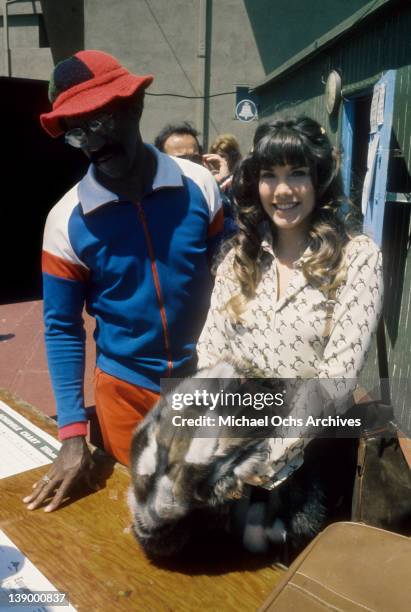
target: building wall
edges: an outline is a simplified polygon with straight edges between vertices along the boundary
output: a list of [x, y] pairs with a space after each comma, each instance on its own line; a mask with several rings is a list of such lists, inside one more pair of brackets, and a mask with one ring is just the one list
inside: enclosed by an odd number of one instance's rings
[[[53, 64], [83, 48], [93, 48], [105, 50], [118, 57], [131, 71], [153, 73], [156, 78], [148, 93], [173, 95], [148, 96], [142, 127], [144, 137], [150, 142], [165, 122], [191, 120], [200, 131], [205, 142], [211, 142], [218, 133], [230, 131], [237, 136], [244, 152], [248, 150], [257, 122], [246, 124], [234, 119], [236, 99], [234, 92], [237, 85], [253, 86], [283, 60], [366, 4], [368, 0], [311, 0], [310, 5], [310, 20], [305, 17], [306, 5], [298, 0], [34, 0], [10, 5], [10, 36], [12, 76], [48, 80]], [[207, 8], [205, 19], [208, 29], [206, 44], [207, 59], [199, 58], [200, 18], [203, 5]], [[192, 97], [204, 95], [229, 94], [198, 100]]]
[[55, 64], [78, 51], [84, 49], [84, 0], [41, 0], [41, 4], [48, 41], [54, 64]]
[[[210, 74], [210, 93], [235, 91], [237, 85], [253, 86], [266, 74], [246, 8], [243, 0], [225, 0], [221, 2], [215, 0], [212, 4], [212, 20]], [[234, 95], [210, 98], [210, 143], [220, 132], [232, 132], [238, 137], [242, 144], [243, 153], [248, 152], [257, 125], [256, 122], [244, 123], [235, 119], [235, 110], [236, 100]]]
[[369, 0], [311, 0], [307, 2], [303, 0], [243, 0], [252, 27], [262, 63], [267, 74], [276, 68], [341, 22], [357, 11], [365, 10]]
[[[211, 95], [235, 91], [237, 85], [253, 86], [288, 54], [302, 48], [312, 37], [319, 36], [354, 11], [366, 4], [367, 0], [314, 0], [309, 27], [306, 19], [302, 19], [301, 0], [261, 0], [250, 2], [246, 0], [208, 0], [208, 59], [203, 80], [203, 68], [198, 57], [200, 0], [85, 0], [85, 47], [105, 50], [115, 55], [132, 70], [153, 73], [156, 78], [148, 93], [171, 93], [189, 96], [205, 93]], [[235, 94], [210, 97], [205, 104], [205, 125], [201, 118], [201, 102], [181, 98], [148, 96], [142, 126], [144, 137], [151, 142], [163, 123], [170, 121], [191, 120], [202, 133], [203, 140], [210, 142], [221, 132], [232, 132], [237, 136], [244, 152], [248, 151], [257, 123], [244, 124], [235, 119]]]
[[411, 234], [411, 206], [406, 204], [387, 204], [385, 217], [384, 258], [386, 271], [385, 278], [385, 320], [387, 343], [393, 396], [396, 400], [397, 408], [401, 413], [405, 423], [404, 429], [411, 435], [411, 413], [410, 409], [411, 379], [411, 361], [410, 357], [411, 347], [411, 252], [409, 248], [409, 238]]
[[55, 63], [81, 49], [84, 43], [83, 38], [84, 31], [83, 16], [83, 0], [23, 0], [8, 6], [8, 28], [10, 56], [10, 70], [7, 69], [5, 53], [4, 10], [2, 5], [0, 27], [0, 75], [47, 81]]
[[411, 146], [409, 136], [411, 132], [411, 115], [406, 109], [410, 96], [411, 45], [410, 41], [411, 21], [411, 7], [402, 6], [383, 12], [380, 16], [366, 24], [310, 60], [295, 71], [258, 91], [261, 105], [261, 119], [266, 120], [278, 114], [296, 114], [305, 113], [320, 121], [335, 142], [339, 142], [339, 122], [333, 118], [328, 116], [325, 105], [324, 90], [326, 77], [332, 69], [338, 70], [342, 78], [343, 96], [366, 87], [370, 87], [376, 82], [383, 72], [389, 69], [398, 69], [396, 85], [396, 102], [394, 110], [394, 133], [406, 161], [409, 173], [411, 169]]
[[[238, 137], [243, 148], [247, 149], [256, 125], [247, 125], [234, 120], [236, 98], [233, 93], [208, 99], [205, 104], [206, 121], [204, 126], [201, 116], [202, 102], [192, 98], [205, 93], [211, 95], [235, 91], [236, 85], [243, 84], [253, 85], [265, 75], [243, 0], [226, 0], [222, 2], [194, 0], [109, 0], [85, 0], [85, 47], [104, 50], [118, 57], [130, 70], [141, 73], [153, 73], [156, 80], [147, 92], [146, 106], [141, 127], [146, 141], [152, 141], [165, 122], [189, 120], [201, 131], [203, 140], [212, 140], [218, 133], [230, 131]], [[206, 20], [208, 29], [207, 46], [208, 59], [204, 68], [204, 59], [199, 58], [200, 20], [202, 3], [208, 6]]]
[[[411, 432], [410, 388], [411, 374], [411, 254], [410, 248], [411, 224], [411, 204], [390, 203], [386, 205], [386, 212], [384, 222], [384, 235], [386, 270], [385, 287], [386, 299], [385, 318], [392, 385], [392, 392], [397, 402], [397, 408], [400, 412], [404, 431]], [[411, 115], [410, 110], [411, 90], [411, 10], [401, 23], [402, 35], [406, 27], [408, 31], [407, 38], [403, 39], [403, 47], [405, 51], [408, 43], [408, 65], [399, 68], [397, 72], [393, 120], [392, 155], [389, 170], [390, 174], [389, 189], [393, 192], [411, 193]]]
[[8, 9], [9, 63], [7, 67], [7, 55], [5, 51], [4, 8], [3, 2], [1, 8], [0, 51], [0, 76], [12, 75], [18, 78], [45, 79], [51, 72], [53, 65], [51, 53], [46, 38], [41, 4], [39, 0], [34, 0], [10, 5]]
[[404, 60], [408, 64], [398, 68], [396, 82], [395, 101], [393, 123], [393, 129], [395, 154], [397, 162], [395, 176], [393, 179], [398, 182], [393, 183], [391, 187], [393, 191], [403, 190], [410, 192], [411, 188], [411, 96], [411, 38], [410, 34], [411, 28], [411, 9], [409, 10], [408, 19], [404, 19], [403, 29], [408, 28], [408, 41], [404, 40], [404, 52], [408, 43], [408, 52]]
[[[139, 74], [152, 74], [156, 77], [148, 92], [142, 124], [142, 132], [145, 139], [151, 142], [164, 122], [190, 120], [196, 125], [196, 100], [188, 98], [199, 94], [199, 79], [197, 73], [197, 29], [199, 1], [176, 0], [172, 2], [154, 0], [150, 2], [121, 0], [85, 0], [85, 48], [98, 49], [112, 54], [130, 70]], [[180, 98], [162, 95], [169, 93], [188, 97]], [[181, 18], [184, 14], [184, 28]]]

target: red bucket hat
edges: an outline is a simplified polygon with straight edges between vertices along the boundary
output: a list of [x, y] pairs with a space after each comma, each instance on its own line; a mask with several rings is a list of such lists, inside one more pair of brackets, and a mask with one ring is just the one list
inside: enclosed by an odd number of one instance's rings
[[53, 110], [40, 116], [40, 123], [49, 135], [56, 137], [64, 133], [60, 123], [61, 118], [93, 112], [115, 100], [130, 97], [140, 89], [144, 89], [152, 83], [154, 77], [150, 75], [142, 76], [132, 74], [113, 57], [105, 52], [93, 50], [79, 51], [73, 56], [57, 64], [53, 71], [49, 86], [49, 97]]

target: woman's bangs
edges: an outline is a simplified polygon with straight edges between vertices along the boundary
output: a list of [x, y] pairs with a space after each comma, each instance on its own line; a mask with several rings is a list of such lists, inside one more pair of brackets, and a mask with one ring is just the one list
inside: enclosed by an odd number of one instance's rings
[[287, 130], [278, 132], [273, 135], [268, 135], [262, 138], [256, 147], [255, 154], [261, 168], [270, 168], [275, 165], [283, 166], [288, 165], [295, 167], [308, 166], [310, 165], [307, 158], [305, 148], [299, 137], [294, 133]]

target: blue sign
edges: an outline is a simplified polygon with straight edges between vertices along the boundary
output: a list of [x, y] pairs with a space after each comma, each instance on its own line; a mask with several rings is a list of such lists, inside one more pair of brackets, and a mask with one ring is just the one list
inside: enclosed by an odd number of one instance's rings
[[258, 112], [256, 104], [252, 100], [248, 99], [243, 99], [237, 104], [235, 113], [236, 119], [237, 119], [243, 122], [250, 122], [258, 119]]

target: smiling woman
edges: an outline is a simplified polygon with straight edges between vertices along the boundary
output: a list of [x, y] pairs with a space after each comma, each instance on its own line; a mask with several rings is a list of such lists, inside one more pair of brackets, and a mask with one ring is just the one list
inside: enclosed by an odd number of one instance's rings
[[309, 218], [314, 208], [315, 202], [315, 194], [308, 166], [294, 167], [288, 164], [284, 166], [273, 165], [271, 169], [264, 169], [260, 170], [259, 191], [261, 203], [264, 210], [278, 230], [294, 230], [298, 228], [299, 233], [305, 232], [309, 224]]
[[238, 210], [238, 231], [231, 249], [218, 269], [211, 307], [198, 347], [200, 367], [213, 365], [225, 350], [246, 359], [269, 377], [298, 377], [355, 378], [362, 367], [381, 309], [382, 284], [381, 255], [374, 243], [365, 235], [349, 233], [339, 210], [344, 198], [338, 164], [338, 157], [322, 127], [315, 121], [306, 117], [276, 121], [258, 128], [253, 151], [242, 163], [235, 176], [233, 188]]
[[[338, 167], [338, 154], [332, 147], [324, 130], [318, 123], [306, 117], [300, 117], [295, 119], [281, 120], [259, 127], [252, 154], [244, 160], [235, 178], [234, 190], [238, 208], [238, 224], [240, 229], [234, 248], [233, 269], [240, 285], [240, 291], [232, 296], [228, 303], [228, 309], [235, 318], [240, 316], [247, 302], [254, 294], [260, 279], [261, 270], [260, 251], [263, 238], [269, 244], [275, 255], [276, 281], [280, 290], [286, 289], [294, 273], [295, 263], [300, 263], [305, 279], [326, 293], [339, 285], [343, 274], [343, 251], [350, 239], [343, 221], [337, 213], [344, 198], [341, 179]], [[281, 290], [276, 299], [282, 297]]]
[[[351, 395], [365, 360], [382, 309], [382, 271], [381, 254], [375, 244], [365, 235], [349, 233], [339, 210], [344, 198], [337, 157], [322, 126], [308, 118], [275, 121], [258, 128], [252, 153], [242, 163], [234, 178], [233, 189], [238, 211], [238, 232], [229, 251], [218, 268], [209, 313], [197, 347], [199, 369], [213, 366], [224, 357], [268, 378], [319, 379], [321, 388], [326, 388], [325, 399], [318, 407], [319, 413], [328, 416], [344, 413], [351, 406]], [[298, 450], [294, 439], [276, 439], [275, 451], [267, 460], [267, 470], [273, 474], [272, 487], [281, 480], [285, 469], [290, 473], [296, 468], [289, 464], [289, 454], [296, 451], [302, 460], [309, 438], [301, 437], [296, 442], [304, 442]], [[310, 406], [293, 406], [297, 415], [300, 408], [314, 410], [312, 401]]]

